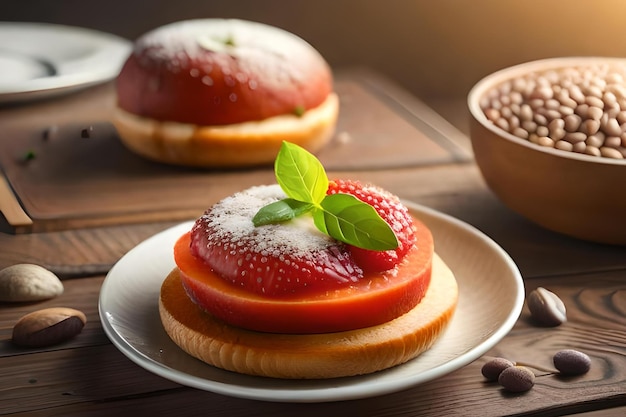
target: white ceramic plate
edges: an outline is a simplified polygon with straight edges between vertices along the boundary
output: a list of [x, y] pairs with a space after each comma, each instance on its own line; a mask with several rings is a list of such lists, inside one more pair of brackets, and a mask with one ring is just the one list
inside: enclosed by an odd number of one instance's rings
[[132, 48], [132, 42], [113, 35], [83, 28], [41, 23], [0, 22], [0, 103], [15, 102], [37, 99], [70, 92], [112, 79], [117, 75]]
[[427, 224], [434, 234], [436, 250], [453, 271], [458, 281], [460, 293], [458, 308], [447, 330], [431, 349], [408, 363], [380, 372], [364, 376], [312, 381], [284, 380], [241, 375], [212, 367], [186, 354], [172, 342], [162, 328], [158, 311], [158, 300], [161, 283], [174, 266], [172, 251], [175, 240], [191, 227], [191, 223], [181, 224], [151, 237], [130, 251], [112, 268], [101, 288], [99, 310], [103, 326], [111, 341], [130, 359], [151, 372], [181, 384], [230, 396], [270, 401], [295, 402], [317, 402], [355, 399], [395, 392], [442, 376], [466, 365], [477, 359], [504, 337], [514, 325], [521, 311], [524, 300], [524, 289], [520, 273], [511, 258], [495, 243], [476, 229], [456, 219], [423, 206], [407, 203], [413, 213]]

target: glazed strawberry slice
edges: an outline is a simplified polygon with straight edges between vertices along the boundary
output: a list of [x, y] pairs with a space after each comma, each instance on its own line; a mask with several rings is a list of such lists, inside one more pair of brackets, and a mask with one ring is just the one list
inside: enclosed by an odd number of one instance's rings
[[357, 181], [339, 179], [329, 182], [328, 194], [344, 193], [353, 195], [360, 200], [374, 207], [378, 213], [390, 226], [396, 235], [399, 244], [396, 249], [384, 251], [374, 251], [348, 245], [348, 249], [355, 262], [366, 273], [385, 271], [391, 269], [401, 262], [404, 257], [414, 244], [416, 240], [413, 220], [408, 210], [396, 196], [378, 187], [371, 185], [365, 185]]
[[196, 221], [191, 232], [190, 250], [193, 255], [200, 258], [217, 274], [227, 281], [248, 291], [273, 297], [289, 296], [294, 294], [317, 293], [348, 286], [363, 277], [363, 271], [354, 262], [346, 246], [315, 229], [311, 216], [304, 215], [285, 223], [255, 227], [251, 220], [260, 208], [285, 197], [278, 185], [254, 187], [228, 197], [215, 205]]

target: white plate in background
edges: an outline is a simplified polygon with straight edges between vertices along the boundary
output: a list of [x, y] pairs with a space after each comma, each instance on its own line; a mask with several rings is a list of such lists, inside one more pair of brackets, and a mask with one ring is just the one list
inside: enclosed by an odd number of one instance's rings
[[132, 42], [114, 35], [83, 28], [43, 23], [0, 22], [0, 103], [18, 102], [48, 97], [66, 93], [107, 81], [116, 77], [132, 49]]

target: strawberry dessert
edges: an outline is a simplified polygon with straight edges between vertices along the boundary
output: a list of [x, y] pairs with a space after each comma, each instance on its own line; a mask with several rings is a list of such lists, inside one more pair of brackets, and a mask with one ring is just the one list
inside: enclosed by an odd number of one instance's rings
[[174, 248], [176, 267], [163, 283], [159, 307], [164, 327], [174, 342], [190, 354], [214, 366], [241, 373], [283, 378], [325, 378], [363, 374], [385, 369], [410, 360], [431, 346], [448, 323], [456, 306], [458, 292], [453, 274], [434, 252], [433, 236], [426, 225], [414, 217], [396, 196], [376, 186], [345, 179], [328, 180], [322, 166], [314, 156], [298, 146], [284, 142], [275, 162], [277, 184], [252, 187], [228, 197], [209, 208], [177, 242]]

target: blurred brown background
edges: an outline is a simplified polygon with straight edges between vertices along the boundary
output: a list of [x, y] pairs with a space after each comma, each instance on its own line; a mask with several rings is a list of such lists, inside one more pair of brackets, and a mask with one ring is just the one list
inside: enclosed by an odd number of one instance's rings
[[210, 17], [233, 17], [264, 22], [294, 32], [308, 41], [319, 50], [334, 67], [365, 66], [375, 69], [393, 79], [420, 97], [465, 95], [476, 81], [488, 73], [503, 67], [530, 60], [562, 55], [593, 55], [626, 56], [626, 1], [620, 0], [312, 0], [124, 0], [99, 1], [79, 0], [1, 0], [0, 5], [0, 20], [50, 22], [93, 28], [133, 39], [145, 32], [163, 24], [184, 19]]

